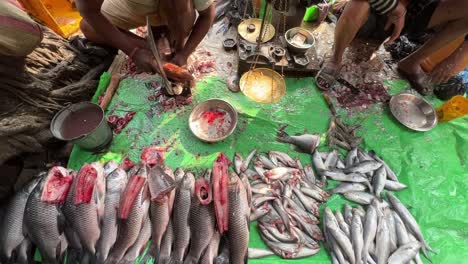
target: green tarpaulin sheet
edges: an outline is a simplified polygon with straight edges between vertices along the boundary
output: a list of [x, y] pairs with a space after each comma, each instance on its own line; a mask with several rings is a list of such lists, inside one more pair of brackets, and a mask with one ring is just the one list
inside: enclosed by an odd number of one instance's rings
[[[277, 150], [285, 151], [293, 156], [299, 156], [303, 164], [310, 163], [310, 156], [293, 152], [287, 145], [275, 141], [275, 135], [279, 125], [288, 124], [287, 131], [292, 134], [307, 131], [313, 133], [325, 133], [328, 127], [330, 116], [328, 108], [312, 78], [286, 79], [287, 93], [277, 104], [259, 104], [251, 101], [240, 93], [235, 94], [228, 91], [224, 82], [216, 77], [207, 77], [198, 83], [193, 96], [193, 104], [177, 111], [171, 111], [157, 115], [159, 107], [157, 102], [147, 100], [152, 90], [146, 87], [146, 83], [157, 78], [152, 76], [149, 80], [131, 79], [123, 80], [106, 113], [122, 116], [128, 111], [136, 111], [134, 118], [120, 134], [116, 134], [108, 153], [93, 154], [74, 147], [68, 166], [76, 170], [84, 163], [98, 160], [119, 159], [128, 155], [132, 160], [138, 161], [142, 148], [151, 145], [170, 146], [166, 157], [168, 165], [175, 168], [180, 166], [201, 173], [202, 169], [210, 167], [217, 154], [223, 150], [230, 158], [236, 152], [246, 155], [254, 147], [260, 151]], [[376, 105], [364, 111], [357, 111], [349, 115], [343, 110], [337, 111], [349, 122], [359, 122], [362, 126], [360, 133], [364, 138], [362, 148], [376, 151], [398, 175], [401, 182], [408, 185], [408, 189], [398, 192], [397, 196], [406, 204], [419, 223], [426, 239], [437, 253], [432, 255], [432, 263], [467, 263], [468, 241], [468, 117], [460, 118], [447, 123], [442, 123], [429, 132], [414, 132], [399, 124], [389, 113], [388, 106]], [[222, 98], [233, 104], [239, 113], [239, 124], [234, 134], [222, 142], [211, 144], [204, 143], [195, 138], [190, 132], [187, 121], [193, 105], [209, 98]], [[283, 260], [277, 257], [272, 257], [248, 261], [255, 264], [266, 263], [330, 263], [330, 258], [323, 249], [315, 256], [301, 260]], [[265, 248], [253, 223], [251, 227], [250, 247]], [[325, 204], [333, 209], [341, 208], [346, 201], [336, 194]], [[390, 93], [396, 93], [406, 88], [406, 83], [401, 81], [386, 82], [392, 88]], [[109, 77], [104, 73], [97, 94], [98, 96], [107, 85]], [[442, 101], [428, 99], [437, 107]], [[326, 144], [322, 144], [321, 150], [326, 150]]]

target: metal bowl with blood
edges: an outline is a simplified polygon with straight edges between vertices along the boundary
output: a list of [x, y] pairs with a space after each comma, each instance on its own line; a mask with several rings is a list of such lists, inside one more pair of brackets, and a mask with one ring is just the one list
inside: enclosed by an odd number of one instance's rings
[[223, 140], [233, 133], [236, 127], [238, 120], [237, 112], [234, 107], [225, 100], [215, 98], [204, 101], [198, 104], [192, 111], [189, 118], [189, 125], [190, 129], [195, 136], [201, 140], [207, 142], [217, 142]]
[[430, 103], [425, 100], [425, 99], [418, 95], [407, 93], [401, 93], [393, 96], [390, 100], [390, 108], [391, 112], [396, 119], [401, 123], [407, 127], [413, 130], [418, 131], [426, 131], [430, 130], [436, 126], [438, 122], [437, 117], [435, 110]]

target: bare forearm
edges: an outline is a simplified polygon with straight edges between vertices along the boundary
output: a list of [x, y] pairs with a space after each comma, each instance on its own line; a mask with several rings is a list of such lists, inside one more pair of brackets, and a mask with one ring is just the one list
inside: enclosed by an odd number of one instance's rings
[[104, 17], [100, 11], [102, 0], [78, 0], [76, 3], [81, 15], [85, 20], [94, 30], [97, 33], [105, 40], [107, 44], [113, 47], [122, 50], [125, 54], [130, 54], [134, 48], [135, 44], [133, 40], [127, 36], [116, 27], [109, 22], [106, 17]]
[[215, 9], [213, 3], [210, 7], [201, 14], [197, 20], [187, 41], [182, 51], [188, 57], [196, 48], [203, 39], [209, 30], [214, 20], [215, 13]]

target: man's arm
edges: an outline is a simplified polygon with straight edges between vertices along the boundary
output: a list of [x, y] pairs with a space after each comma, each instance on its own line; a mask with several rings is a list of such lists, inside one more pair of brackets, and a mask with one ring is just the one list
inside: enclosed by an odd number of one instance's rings
[[76, 0], [76, 5], [81, 15], [85, 20], [94, 30], [100, 37], [104, 39], [107, 44], [113, 47], [121, 50], [128, 55], [130, 55], [135, 47], [135, 43], [127, 36], [117, 28], [113, 25], [102, 15], [101, 11], [101, 7], [103, 0]]
[[179, 65], [184, 65], [188, 57], [196, 48], [203, 39], [209, 30], [214, 20], [215, 16], [215, 7], [213, 3], [209, 7], [204, 10], [199, 12], [199, 16], [195, 23], [191, 33], [184, 47], [180, 51], [176, 51], [176, 55], [174, 58], [174, 62]]

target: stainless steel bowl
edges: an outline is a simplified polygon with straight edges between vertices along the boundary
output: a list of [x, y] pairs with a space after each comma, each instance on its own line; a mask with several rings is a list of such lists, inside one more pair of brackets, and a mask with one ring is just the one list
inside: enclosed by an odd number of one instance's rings
[[400, 93], [392, 97], [390, 101], [390, 108], [391, 112], [396, 119], [401, 123], [407, 127], [413, 130], [418, 131], [427, 131], [433, 129], [437, 124], [437, 116], [435, 110], [430, 103], [423, 98], [417, 95], [408, 93]]
[[[289, 50], [294, 53], [304, 53], [315, 44], [315, 39], [311, 32], [303, 28], [299, 27], [295, 27], [290, 29], [285, 33], [285, 37], [288, 47]], [[294, 36], [299, 33], [307, 37], [303, 45], [297, 45], [291, 42]]]
[[238, 116], [234, 107], [226, 101], [217, 98], [207, 100], [198, 104], [192, 111], [189, 118], [189, 125], [190, 129], [195, 136], [201, 140], [207, 142], [215, 142], [223, 140], [233, 133], [236, 127], [238, 120]]

